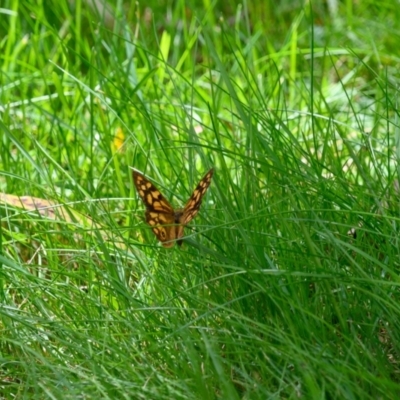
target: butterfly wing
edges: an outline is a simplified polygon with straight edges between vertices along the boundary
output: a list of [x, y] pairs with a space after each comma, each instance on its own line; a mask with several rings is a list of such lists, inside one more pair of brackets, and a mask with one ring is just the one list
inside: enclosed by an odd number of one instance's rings
[[145, 176], [138, 172], [134, 170], [133, 173], [133, 180], [138, 193], [146, 207], [146, 210], [149, 211], [159, 212], [169, 214], [174, 214], [174, 210], [170, 204], [161, 193]]
[[153, 233], [156, 235], [157, 239], [161, 242], [164, 247], [172, 247], [176, 238], [176, 228], [175, 223], [174, 214], [169, 214], [165, 213], [155, 212], [147, 210], [146, 213], [146, 221], [152, 228]]
[[197, 214], [200, 208], [202, 201], [203, 197], [205, 194], [211, 182], [214, 171], [212, 167], [207, 173], [201, 180], [198, 184], [185, 206], [182, 215], [180, 219], [180, 223], [184, 225], [188, 224]]
[[137, 171], [133, 170], [133, 180], [138, 193], [146, 208], [146, 221], [152, 228], [153, 233], [156, 235], [157, 239], [161, 241], [164, 247], [172, 247], [176, 238], [175, 219], [175, 214], [174, 210], [170, 204], [156, 187], [143, 175]]

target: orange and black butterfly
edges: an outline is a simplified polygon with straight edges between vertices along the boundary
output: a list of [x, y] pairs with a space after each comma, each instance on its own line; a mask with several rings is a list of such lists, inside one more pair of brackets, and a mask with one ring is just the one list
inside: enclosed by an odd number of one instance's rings
[[139, 195], [146, 207], [146, 221], [151, 227], [158, 240], [161, 240], [163, 247], [172, 247], [177, 240], [178, 245], [182, 245], [182, 239], [184, 228], [197, 214], [199, 210], [204, 196], [211, 182], [214, 170], [210, 169], [204, 177], [200, 181], [183, 209], [174, 210], [171, 205], [154, 185], [142, 174], [135, 170], [133, 172], [133, 180]]

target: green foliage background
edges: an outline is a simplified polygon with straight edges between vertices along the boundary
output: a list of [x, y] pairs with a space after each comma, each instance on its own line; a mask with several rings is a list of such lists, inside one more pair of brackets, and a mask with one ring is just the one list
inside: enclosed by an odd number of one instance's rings
[[[0, 192], [12, 195], [28, 195], [61, 204], [74, 218], [53, 220], [37, 212], [1, 203], [0, 307], [0, 391], [3, 398], [144, 398], [148, 399], [395, 398], [399, 396], [399, 198], [398, 163], [399, 7], [388, 1], [299, 2], [295, 1], [224, 2], [194, 1], [103, 2], [61, 0], [57, 2], [5, 1], [0, 10], [0, 140]], [[143, 208], [132, 186], [130, 166], [143, 171], [175, 205], [183, 205], [199, 180], [212, 165], [216, 172], [198, 217], [187, 229], [183, 248], [163, 249], [143, 221]]]

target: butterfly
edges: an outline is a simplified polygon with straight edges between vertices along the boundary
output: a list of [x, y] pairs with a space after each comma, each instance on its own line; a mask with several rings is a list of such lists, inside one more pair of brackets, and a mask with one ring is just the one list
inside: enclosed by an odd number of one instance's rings
[[161, 193], [144, 175], [133, 169], [133, 181], [139, 195], [146, 207], [146, 221], [152, 228], [154, 234], [164, 247], [168, 248], [173, 246], [176, 240], [179, 246], [182, 244], [182, 239], [184, 228], [197, 214], [199, 210], [204, 196], [211, 182], [214, 171], [212, 167], [201, 180], [196, 187], [183, 209], [174, 209]]

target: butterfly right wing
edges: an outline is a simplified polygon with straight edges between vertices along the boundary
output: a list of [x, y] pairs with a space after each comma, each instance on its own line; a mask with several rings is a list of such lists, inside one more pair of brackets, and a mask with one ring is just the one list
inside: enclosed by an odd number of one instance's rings
[[185, 206], [183, 210], [181, 221], [182, 224], [185, 225], [191, 221], [197, 214], [200, 208], [202, 201], [202, 199], [210, 185], [214, 170], [215, 169], [211, 168], [198, 184]]
[[161, 241], [164, 247], [173, 247], [175, 236], [175, 214], [174, 210], [170, 204], [156, 187], [143, 175], [137, 171], [133, 170], [133, 180], [138, 193], [146, 208], [146, 221], [152, 228], [153, 233], [156, 235], [157, 239]]

